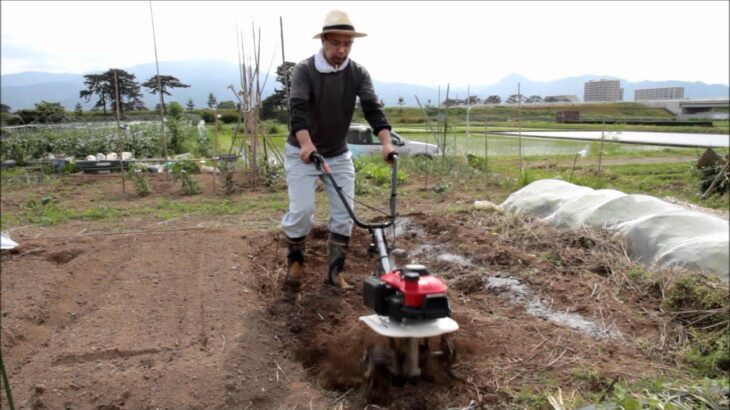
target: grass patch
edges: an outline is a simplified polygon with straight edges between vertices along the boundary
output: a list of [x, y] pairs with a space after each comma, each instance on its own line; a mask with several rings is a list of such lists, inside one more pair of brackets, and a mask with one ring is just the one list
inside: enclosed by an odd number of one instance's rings
[[[192, 202], [188, 203], [166, 199], [161, 199], [154, 205], [153, 212], [156, 217], [164, 220], [176, 218], [185, 215], [238, 215], [248, 212], [262, 205], [254, 201], [233, 201], [227, 198], [221, 201], [207, 202]], [[282, 206], [277, 207], [275, 203], [267, 203], [267, 209], [275, 208], [279, 208], [278, 211], [282, 210]], [[283, 209], [286, 209], [286, 203], [283, 203]]]
[[[572, 173], [571, 178], [572, 161], [559, 161], [553, 157], [552, 161], [535, 166], [533, 160], [525, 161], [525, 176], [519, 175], [519, 161], [515, 158], [490, 158], [488, 168], [490, 174], [498, 174], [501, 178], [501, 187], [511, 191], [518, 189], [530, 182], [541, 179], [560, 179], [595, 189], [614, 189], [629, 194], [644, 194], [662, 198], [668, 197], [714, 209], [727, 210], [730, 202], [728, 193], [709, 196], [703, 200], [699, 190], [700, 178], [696, 171], [693, 163], [685, 162], [641, 164], [603, 165], [601, 173], [597, 173], [597, 167], [578, 166]], [[484, 159], [479, 157], [470, 157], [469, 162], [473, 168], [484, 170]]]
[[[554, 393], [544, 394], [547, 404], [540, 407], [558, 410], [576, 409], [580, 408], [600, 410], [618, 409], [631, 410], [657, 410], [664, 409], [683, 410], [706, 409], [720, 409], [727, 408], [728, 398], [725, 394], [728, 388], [728, 381], [724, 379], [672, 380], [661, 378], [628, 382], [624, 381], [610, 384], [607, 388], [594, 393], [582, 394], [575, 392], [564, 396], [560, 390]], [[541, 399], [534, 404], [543, 404]]]
[[679, 353], [679, 357], [689, 364], [701, 375], [711, 377], [726, 377], [730, 372], [730, 347], [728, 341], [730, 337], [730, 320], [727, 315], [730, 311], [730, 300], [726, 284], [722, 283], [718, 280], [701, 275], [686, 275], [678, 277], [665, 291], [667, 296], [663, 299], [662, 307], [673, 314], [678, 322], [682, 323], [687, 329], [688, 342]]
[[2, 229], [20, 224], [48, 225], [57, 225], [73, 220], [99, 221], [112, 220], [127, 217], [151, 215], [160, 220], [167, 220], [189, 215], [208, 215], [212, 216], [231, 215], [239, 215], [260, 210], [267, 212], [285, 212], [289, 204], [279, 195], [268, 196], [263, 199], [257, 199], [233, 200], [228, 198], [203, 202], [187, 202], [163, 198], [150, 205], [130, 207], [120, 207], [105, 203], [97, 204], [92, 207], [83, 209], [76, 209], [64, 206], [51, 194], [44, 195], [30, 199], [23, 205], [17, 216], [2, 214]]

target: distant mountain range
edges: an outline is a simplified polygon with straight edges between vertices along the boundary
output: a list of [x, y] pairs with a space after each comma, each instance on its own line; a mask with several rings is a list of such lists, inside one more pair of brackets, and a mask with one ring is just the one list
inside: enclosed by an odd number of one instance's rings
[[[601, 79], [619, 79], [624, 89], [624, 101], [633, 101], [634, 89], [668, 87], [685, 87], [685, 97], [693, 98], [728, 97], [730, 93], [729, 85], [681, 81], [652, 81], [630, 82], [616, 77], [604, 75], [582, 75], [544, 82], [534, 81], [517, 74], [510, 74], [493, 85], [473, 85], [469, 87], [469, 93], [483, 99], [490, 95], [499, 95], [503, 101], [510, 95], [516, 94], [518, 82], [524, 96], [537, 95], [544, 97], [548, 95], [574, 95], [582, 100], [585, 81]], [[83, 74], [32, 72], [1, 75], [0, 101], [14, 109], [33, 108], [34, 104], [43, 100], [60, 103], [70, 110], [80, 101], [85, 109], [91, 109], [93, 102], [86, 103], [78, 97], [83, 87]], [[184, 105], [191, 97], [197, 108], [206, 107], [208, 95], [212, 92], [219, 101], [235, 100], [233, 93], [227, 86], [240, 84], [236, 63], [216, 61], [176, 61], [172, 62], [160, 62], [160, 74], [173, 75], [191, 87], [171, 90], [172, 96], [166, 97], [166, 101], [177, 101]], [[375, 80], [375, 90], [387, 106], [395, 106], [402, 96], [406, 106], [417, 106], [415, 95], [424, 104], [434, 104], [446, 98], [446, 83], [440, 87], [398, 83], [380, 82]], [[149, 63], [122, 69], [136, 75], [137, 81], [142, 82], [156, 74], [155, 64]], [[264, 84], [262, 76], [263, 97], [269, 96], [277, 88], [282, 88], [276, 81], [276, 75], [272, 72]], [[465, 99], [467, 95], [467, 86], [450, 87], [449, 98]], [[158, 96], [145, 93], [142, 99], [149, 109], [159, 102]]]

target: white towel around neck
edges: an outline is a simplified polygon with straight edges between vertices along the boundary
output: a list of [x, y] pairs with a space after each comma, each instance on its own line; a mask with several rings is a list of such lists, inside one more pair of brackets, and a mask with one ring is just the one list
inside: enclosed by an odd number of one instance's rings
[[321, 73], [332, 73], [340, 71], [347, 67], [349, 61], [348, 57], [343, 63], [336, 67], [331, 65], [324, 57], [324, 52], [323, 48], [318, 51], [314, 56], [314, 60], [316, 69]]

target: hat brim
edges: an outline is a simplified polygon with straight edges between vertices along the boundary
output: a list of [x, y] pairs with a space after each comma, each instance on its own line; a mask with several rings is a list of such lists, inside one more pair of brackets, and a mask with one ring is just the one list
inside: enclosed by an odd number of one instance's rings
[[313, 39], [318, 39], [322, 37], [323, 35], [332, 33], [335, 34], [341, 34], [354, 37], [356, 38], [368, 36], [366, 35], [368, 34], [364, 33], [347, 30], [331, 29], [333, 30], [325, 30], [313, 36]]

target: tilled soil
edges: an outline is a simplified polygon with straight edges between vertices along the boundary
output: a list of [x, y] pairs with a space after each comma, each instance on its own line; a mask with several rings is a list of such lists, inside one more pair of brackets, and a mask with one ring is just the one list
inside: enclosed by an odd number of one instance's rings
[[[282, 290], [287, 246], [280, 231], [239, 226], [214, 228], [187, 222], [145, 232], [95, 233], [91, 222], [87, 232], [56, 227], [45, 235], [14, 237], [22, 246], [2, 255], [2, 352], [18, 409], [217, 409], [366, 408], [362, 361], [364, 350], [377, 339], [357, 317], [370, 313], [361, 300], [362, 280], [370, 274], [375, 262], [367, 256], [368, 232], [355, 228], [345, 271], [356, 289], [343, 292], [323, 284], [327, 234], [325, 226], [317, 226], [308, 238], [303, 286], [298, 294]], [[434, 382], [423, 381], [391, 389], [387, 402], [390, 409], [440, 409], [451, 407], [505, 408], [519, 403], [515, 392], [563, 391], [602, 392], [613, 379], [629, 380], [676, 372], [675, 366], [644, 348], [661, 340], [667, 321], [652, 305], [655, 297], [617, 290], [610, 276], [618, 264], [602, 253], [602, 244], [578, 232], [556, 231], [528, 220], [477, 210], [432, 214], [425, 203], [422, 210], [400, 216], [396, 246], [409, 252], [408, 261], [425, 264], [448, 283], [452, 316], [461, 327], [450, 339], [457, 353], [451, 377], [439, 367]]]

